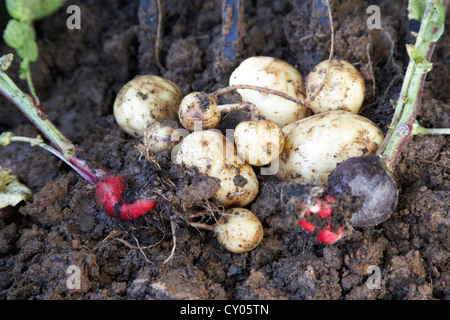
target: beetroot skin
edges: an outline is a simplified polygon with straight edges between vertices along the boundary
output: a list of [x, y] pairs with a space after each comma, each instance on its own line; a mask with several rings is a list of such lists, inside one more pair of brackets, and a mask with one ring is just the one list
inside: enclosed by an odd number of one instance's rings
[[156, 202], [150, 201], [146, 199], [138, 199], [131, 203], [124, 202], [124, 198], [128, 187], [127, 179], [121, 175], [117, 175], [113, 176], [109, 176], [103, 179], [99, 182], [95, 192], [96, 200], [105, 210], [108, 215], [115, 216], [124, 220], [129, 220], [137, 218], [148, 212], [156, 206]]
[[358, 209], [353, 215], [351, 219], [351, 224], [356, 227], [366, 227], [376, 225], [386, 220], [395, 211], [398, 200], [398, 192], [397, 185], [392, 175], [386, 168], [381, 158], [376, 155], [370, 155], [368, 156], [351, 158], [338, 165], [329, 176], [327, 187], [328, 194], [337, 197], [354, 197], [362, 202]]

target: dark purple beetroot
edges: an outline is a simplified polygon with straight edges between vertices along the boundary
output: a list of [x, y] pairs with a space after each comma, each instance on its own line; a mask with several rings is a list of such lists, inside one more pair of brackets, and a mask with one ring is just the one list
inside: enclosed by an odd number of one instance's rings
[[392, 175], [387, 169], [380, 157], [376, 155], [371, 155], [367, 156], [351, 158], [338, 165], [328, 177], [327, 192], [337, 198], [347, 197], [356, 197], [360, 202], [359, 210], [354, 213], [351, 219], [352, 225], [356, 227], [364, 227], [376, 225], [384, 221], [395, 211], [398, 200], [398, 191], [396, 183]]

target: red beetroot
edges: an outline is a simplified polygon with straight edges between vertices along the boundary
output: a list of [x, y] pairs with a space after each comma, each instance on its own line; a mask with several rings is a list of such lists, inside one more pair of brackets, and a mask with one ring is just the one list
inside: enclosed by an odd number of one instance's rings
[[138, 199], [131, 203], [124, 202], [124, 198], [128, 187], [127, 179], [122, 175], [114, 175], [102, 179], [97, 185], [95, 193], [96, 199], [101, 206], [105, 208], [106, 213], [124, 220], [129, 220], [137, 218], [148, 212], [156, 206], [156, 202], [145, 199]]
[[[322, 199], [317, 199], [316, 205], [305, 205], [308, 211], [305, 216], [311, 216], [311, 214], [317, 214], [320, 218], [325, 219], [329, 218], [332, 214], [332, 209], [331, 205], [335, 203], [335, 198], [331, 196], [327, 196]], [[331, 224], [328, 224], [325, 229], [320, 229], [318, 233], [317, 240], [325, 244], [332, 244], [339, 240], [345, 236], [345, 232], [343, 226], [338, 226], [337, 232], [333, 232], [333, 228]], [[312, 223], [307, 221], [307, 219], [300, 219], [299, 224], [303, 229], [309, 232], [315, 232], [316, 226]]]

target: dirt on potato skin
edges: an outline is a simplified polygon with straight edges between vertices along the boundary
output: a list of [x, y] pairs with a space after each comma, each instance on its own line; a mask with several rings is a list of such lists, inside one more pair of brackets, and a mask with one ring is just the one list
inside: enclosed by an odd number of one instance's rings
[[[265, 234], [263, 241], [255, 250], [244, 254], [234, 254], [222, 249], [210, 231], [189, 227], [182, 218], [176, 221], [176, 250], [172, 261], [165, 263], [173, 248], [173, 234], [167, 217], [170, 208], [158, 208], [135, 221], [122, 221], [107, 216], [94, 201], [94, 189], [62, 162], [41, 150], [17, 143], [0, 149], [0, 164], [9, 169], [35, 192], [32, 202], [0, 210], [0, 299], [334, 299], [450, 299], [449, 190], [449, 138], [441, 136], [416, 136], [408, 144], [394, 173], [400, 189], [399, 205], [392, 217], [378, 226], [352, 230], [344, 239], [333, 245], [326, 246], [316, 242], [295, 224], [286, 223], [277, 185], [271, 178], [261, 178], [261, 196], [250, 206], [263, 222]], [[112, 115], [112, 103], [121, 86], [136, 75], [151, 71], [177, 83], [186, 94], [192, 91], [210, 91], [227, 85], [229, 75], [218, 59], [221, 27], [221, 1], [162, 1], [165, 7], [160, 61], [166, 70], [160, 70], [154, 61], [141, 61], [144, 52], [154, 49], [154, 42], [140, 39], [139, 1], [98, 1], [86, 0], [65, 3], [79, 5], [82, 13], [82, 30], [67, 30], [65, 8], [36, 24], [40, 53], [39, 61], [33, 64], [33, 76], [44, 110], [67, 137], [84, 148], [89, 156], [111, 170], [129, 174], [151, 166], [137, 151], [138, 143], [118, 128]], [[362, 71], [368, 91], [362, 112], [385, 131], [392, 114], [391, 100], [398, 96], [407, 59], [403, 46], [409, 41], [405, 2], [377, 1], [383, 18], [382, 31], [376, 36], [366, 26], [368, 1], [332, 1], [336, 33], [335, 52], [337, 57], [348, 60]], [[245, 1], [245, 34], [240, 59], [253, 55], [270, 55], [294, 64], [305, 77], [317, 62], [328, 57], [330, 30], [312, 18], [309, 1]], [[433, 58], [434, 68], [427, 79], [419, 121], [427, 127], [449, 127], [450, 92], [439, 89], [449, 81], [448, 25]], [[16, 135], [35, 136], [39, 133], [8, 101], [0, 98], [0, 131], [13, 131]], [[79, 267], [81, 278], [79, 289], [70, 289], [67, 284], [69, 266]], [[380, 284], [375, 288], [369, 286], [372, 265], [380, 269]], [[17, 80], [17, 61], [8, 73]], [[2, 45], [1, 54], [11, 51]], [[168, 169], [171, 163], [161, 160]]]

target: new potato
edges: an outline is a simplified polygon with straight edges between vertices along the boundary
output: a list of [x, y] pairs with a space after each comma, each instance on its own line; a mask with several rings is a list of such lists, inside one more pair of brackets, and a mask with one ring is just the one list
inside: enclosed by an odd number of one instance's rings
[[180, 102], [183, 98], [181, 90], [175, 83], [160, 77], [152, 75], [143, 75], [135, 78], [124, 85], [119, 92], [114, 103], [114, 116], [119, 126], [130, 135], [137, 138], [143, 137], [145, 128], [150, 124], [157, 120], [178, 120], [177, 112]]
[[235, 129], [234, 135], [237, 152], [248, 163], [255, 166], [262, 166], [270, 163], [277, 158], [284, 148], [285, 139], [282, 130], [275, 122], [268, 120], [260, 120], [256, 121], [243, 121], [238, 124]]
[[224, 215], [219, 220], [214, 229], [216, 237], [220, 244], [228, 250], [235, 253], [242, 253], [250, 251], [257, 247], [261, 241], [264, 233], [262, 224], [253, 212], [244, 208], [234, 208], [226, 211]]
[[183, 132], [187, 130], [182, 129], [178, 122], [174, 120], [157, 120], [146, 127], [144, 137], [145, 148], [149, 151], [155, 154], [164, 151], [171, 151], [184, 137]]
[[352, 157], [374, 154], [383, 141], [383, 132], [368, 119], [350, 112], [338, 110], [321, 113], [298, 121], [283, 128], [285, 136], [285, 147], [279, 159], [279, 168], [277, 174], [280, 178], [290, 181], [295, 181], [306, 183], [316, 181], [317, 185], [326, 186], [328, 176], [338, 163]]
[[[365, 91], [365, 84], [361, 74], [354, 66], [345, 60], [333, 59], [325, 82], [321, 90], [308, 105], [314, 113], [318, 113], [335, 110], [343, 110], [358, 113], [363, 102]], [[306, 81], [306, 96], [309, 97], [319, 88], [325, 77], [329, 64], [327, 59], [318, 64], [308, 75]]]
[[[304, 80], [300, 72], [288, 63], [276, 58], [263, 56], [254, 56], [246, 59], [234, 70], [230, 77], [229, 82], [230, 85], [251, 85], [268, 88], [279, 91], [301, 100], [304, 100]], [[259, 113], [267, 119], [275, 122], [281, 127], [305, 117], [310, 114], [307, 108], [281, 97], [248, 89], [238, 89], [237, 91], [241, 96], [243, 101], [253, 103], [259, 111]]]
[[220, 190], [213, 196], [225, 207], [244, 207], [255, 199], [259, 191], [259, 184], [255, 173], [251, 165], [245, 163], [243, 159], [237, 155], [234, 144], [218, 131], [213, 129], [212, 130], [196, 131], [184, 138], [173, 158], [175, 163], [197, 168], [199, 172], [220, 179]]
[[218, 108], [218, 103], [215, 98], [202, 92], [191, 92], [182, 99], [178, 112], [179, 121], [185, 128], [192, 132], [196, 129], [206, 130], [217, 127], [221, 119], [221, 113]]

